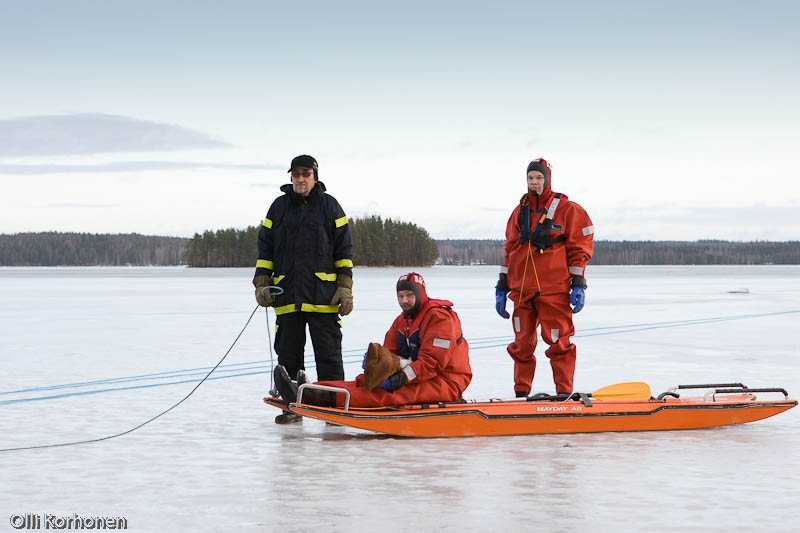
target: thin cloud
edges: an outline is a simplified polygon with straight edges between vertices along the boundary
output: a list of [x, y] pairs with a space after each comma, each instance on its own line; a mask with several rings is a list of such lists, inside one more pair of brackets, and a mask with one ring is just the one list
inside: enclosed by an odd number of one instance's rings
[[797, 222], [798, 205], [771, 205], [755, 204], [750, 206], [722, 207], [712, 206], [681, 208], [655, 205], [646, 207], [642, 209], [622, 209], [615, 213], [614, 218], [622, 222], [643, 222], [673, 225], [678, 224], [686, 224], [699, 226], [705, 224], [724, 224], [742, 228], [794, 226]]
[[259, 171], [284, 169], [282, 166], [274, 165], [210, 163], [203, 162], [169, 161], [120, 161], [100, 164], [0, 164], [0, 174], [25, 175], [32, 175], [66, 173], [111, 173], [168, 170], [178, 170], [206, 168], [233, 170], [255, 170]]
[[79, 209], [88, 208], [93, 209], [97, 208], [104, 209], [113, 208], [117, 207], [117, 204], [97, 204], [75, 203], [60, 203], [56, 204], [50, 204], [37, 207], [42, 208], [60, 208], [70, 209], [81, 208]]
[[34, 116], [0, 120], [0, 157], [17, 157], [97, 154], [220, 148], [231, 148], [231, 144], [202, 132], [171, 124], [140, 120], [117, 115], [81, 113], [79, 114]]

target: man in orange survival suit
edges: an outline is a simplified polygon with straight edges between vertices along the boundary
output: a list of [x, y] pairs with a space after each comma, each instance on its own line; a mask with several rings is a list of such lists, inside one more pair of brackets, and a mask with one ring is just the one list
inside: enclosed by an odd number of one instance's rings
[[496, 310], [501, 317], [510, 318], [506, 308], [506, 300], [509, 295], [514, 304], [512, 319], [515, 339], [506, 349], [514, 361], [514, 389], [517, 397], [525, 397], [530, 393], [536, 367], [535, 349], [537, 344], [537, 327], [541, 326], [542, 339], [549, 345], [544, 354], [549, 358], [557, 393], [572, 393], [577, 349], [570, 339], [575, 334], [572, 314], [580, 311], [584, 306], [586, 285], [585, 268], [593, 253], [594, 226], [585, 210], [565, 195], [551, 191], [551, 166], [545, 159], [539, 158], [530, 162], [527, 168], [528, 191], [514, 209], [507, 223], [504, 260], [496, 287]]
[[[412, 272], [401, 276], [396, 284], [397, 298], [402, 312], [395, 320], [385, 336], [383, 348], [399, 356], [400, 369], [372, 390], [366, 388], [364, 374], [360, 374], [355, 381], [322, 381], [317, 384], [345, 388], [350, 391], [350, 407], [370, 407], [460, 400], [464, 391], [471, 381], [472, 373], [469, 361], [468, 342], [462, 335], [460, 319], [452, 308], [452, 301], [428, 298], [424, 279], [418, 273]], [[279, 365], [275, 367], [275, 382], [283, 400], [289, 403], [296, 401], [298, 383], [293, 382], [284, 368]], [[313, 389], [305, 389], [302, 400], [304, 404], [331, 405], [334, 395]], [[343, 406], [344, 395], [335, 395], [337, 406]], [[304, 380], [301, 374], [297, 381], [302, 384]]]

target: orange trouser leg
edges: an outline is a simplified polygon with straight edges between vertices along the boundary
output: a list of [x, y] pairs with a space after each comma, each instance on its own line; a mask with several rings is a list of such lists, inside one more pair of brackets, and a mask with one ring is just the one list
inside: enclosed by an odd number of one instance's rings
[[536, 360], [534, 353], [537, 343], [537, 334], [538, 316], [535, 308], [528, 303], [519, 304], [515, 302], [514, 309], [511, 318], [515, 340], [507, 346], [507, 351], [514, 361], [514, 392], [530, 393], [536, 367]]
[[538, 297], [535, 302], [540, 321], [542, 338], [549, 346], [545, 353], [549, 359], [553, 375], [553, 379], [557, 393], [573, 393], [573, 381], [576, 363], [576, 346], [571, 342], [571, 338], [574, 334], [574, 327], [568, 293], [542, 296]]
[[[350, 392], [350, 407], [371, 407], [426, 403], [431, 403], [451, 401], [457, 401], [461, 399], [461, 395], [454, 385], [439, 377], [423, 382], [413, 381], [392, 392], [378, 388], [368, 391], [363, 384], [363, 374], [359, 374], [354, 381], [321, 381], [316, 384], [331, 386], [346, 389]], [[345, 395], [337, 392], [335, 402], [337, 407], [344, 407]]]

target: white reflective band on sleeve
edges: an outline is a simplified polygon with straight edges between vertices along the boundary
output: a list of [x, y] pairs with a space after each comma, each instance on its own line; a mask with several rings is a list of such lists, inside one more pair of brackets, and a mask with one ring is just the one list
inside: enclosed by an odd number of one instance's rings
[[575, 266], [571, 266], [569, 267], [568, 268], [568, 272], [572, 275], [584, 276], [584, 269], [583, 267]]
[[403, 369], [407, 367], [411, 364], [411, 360], [406, 358], [401, 357], [400, 360], [400, 365], [401, 369]]
[[410, 365], [402, 369], [409, 381], [411, 381], [416, 378], [416, 374]]
[[434, 338], [433, 342], [433, 346], [446, 349], [449, 349], [450, 345], [450, 340], [446, 339], [436, 338]]
[[518, 316], [514, 316], [513, 319], [514, 328], [515, 332], [519, 333], [521, 330], [521, 326], [520, 319]]
[[500, 273], [507, 274], [508, 272], [508, 266], [502, 265], [501, 264]]
[[556, 343], [558, 341], [559, 335], [559, 329], [551, 329], [550, 335], [551, 333], [551, 339], [553, 343]]
[[586, 236], [594, 234], [594, 226], [592, 225], [593, 226], [589, 226], [582, 229], [583, 236]]

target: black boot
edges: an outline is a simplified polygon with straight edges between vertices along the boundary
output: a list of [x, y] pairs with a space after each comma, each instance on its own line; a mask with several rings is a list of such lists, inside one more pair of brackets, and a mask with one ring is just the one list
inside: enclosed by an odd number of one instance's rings
[[[310, 387], [304, 389], [301, 400], [303, 404], [330, 407], [335, 406], [335, 393], [320, 390]], [[298, 388], [302, 385], [308, 383], [308, 381], [304, 370], [299, 370], [297, 374], [297, 384]]]
[[302, 422], [302, 417], [293, 413], [285, 412], [275, 417], [275, 424], [289, 424], [293, 423]]
[[518, 399], [519, 398], [527, 397], [529, 393], [524, 391], [515, 391], [515, 395]]
[[285, 367], [281, 365], [277, 365], [274, 369], [273, 376], [276, 387], [280, 394], [281, 398], [287, 405], [296, 401], [297, 395], [298, 385], [291, 380]]
[[302, 400], [304, 404], [313, 405], [323, 407], [335, 407], [335, 393], [311, 388], [304, 389]]

